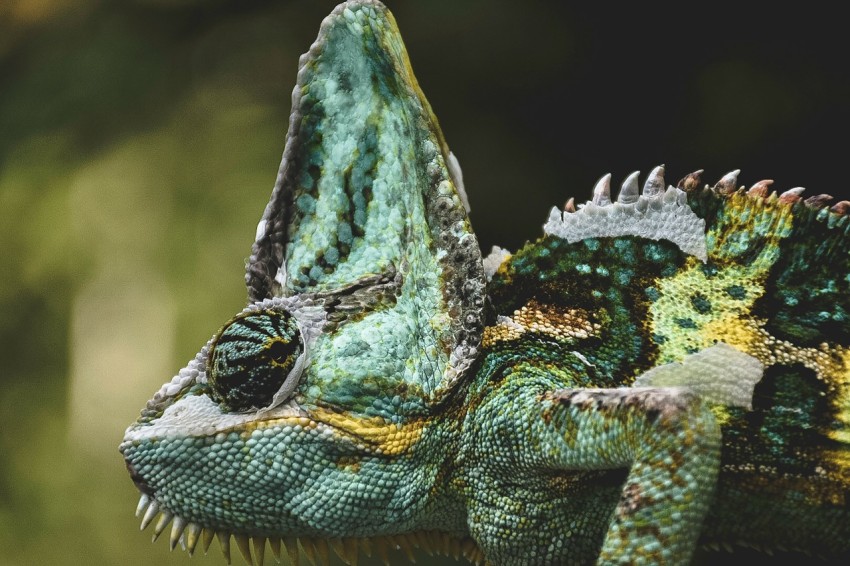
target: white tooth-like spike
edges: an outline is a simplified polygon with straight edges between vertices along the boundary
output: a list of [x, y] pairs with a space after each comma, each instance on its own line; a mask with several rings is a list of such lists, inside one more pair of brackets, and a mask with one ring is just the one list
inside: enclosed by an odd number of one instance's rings
[[343, 546], [345, 550], [346, 554], [348, 558], [348, 563], [352, 566], [358, 566], [359, 560], [359, 546], [358, 539], [350, 537], [343, 539]]
[[338, 538], [332, 538], [328, 539], [328, 543], [331, 548], [337, 556], [345, 562], [347, 562], [346, 556], [345, 549], [342, 543], [342, 539]]
[[593, 190], [592, 202], [599, 206], [605, 206], [611, 204], [610, 195], [610, 188], [611, 174], [609, 173], [600, 178]]
[[210, 546], [215, 535], [215, 531], [210, 528], [204, 528], [202, 537], [203, 541], [203, 548], [204, 554], [207, 554]]
[[159, 511], [160, 507], [158, 502], [155, 500], [151, 502], [151, 503], [147, 509], [141, 523], [140, 530], [144, 530], [152, 521], [157, 515]]
[[173, 551], [177, 544], [188, 522], [183, 518], [179, 516], [175, 516], [173, 522], [169, 542], [170, 549]]
[[230, 540], [231, 536], [229, 533], [221, 531], [216, 531], [216, 537], [218, 538], [221, 550], [224, 557], [228, 565], [231, 564]]
[[[656, 240], [667, 240], [677, 245], [682, 251], [703, 261], [707, 260], [705, 221], [693, 212], [688, 205], [685, 191], [673, 187], [652, 196], [641, 195], [633, 202], [601, 206], [602, 196], [606, 195], [610, 176], [606, 175], [600, 181], [594, 195], [594, 201], [572, 213], [553, 212], [544, 226], [544, 233], [564, 239], [571, 243], [589, 238], [633, 236]], [[627, 182], [622, 194], [630, 195], [637, 189], [631, 184], [637, 181], [633, 176]]]
[[643, 187], [642, 194], [647, 197], [655, 196], [663, 191], [665, 187], [665, 182], [664, 178], [665, 170], [663, 164], [654, 168], [649, 175]]
[[701, 177], [704, 172], [703, 168], [690, 173], [681, 179], [680, 179], [676, 186], [686, 192], [692, 192], [702, 188], [702, 181]]
[[247, 564], [252, 565], [254, 564], [252, 553], [250, 547], [249, 539], [247, 535], [241, 534], [234, 534], [233, 537], [236, 543], [238, 549], [243, 558]]
[[281, 564], [281, 541], [278, 537], [273, 537], [268, 539], [269, 545], [271, 549], [275, 559], [276, 563]]
[[[298, 544], [301, 548], [306, 561], [309, 566], [322, 566], [328, 563], [321, 551], [327, 553], [326, 543], [317, 544], [316, 539], [303, 538], [298, 539]], [[285, 547], [288, 556], [289, 549]], [[290, 564], [292, 564], [292, 560], [290, 559]], [[321, 546], [323, 550], [319, 550]], [[296, 553], [296, 555], [301, 556]]]
[[779, 195], [779, 202], [792, 204], [800, 200], [801, 200], [801, 194], [805, 191], [805, 187], [795, 187], [784, 192]]
[[186, 543], [186, 547], [190, 556], [194, 554], [195, 549], [201, 537], [202, 527], [196, 523], [189, 523], [186, 527], [186, 538], [185, 536]]
[[618, 198], [618, 202], [625, 204], [635, 203], [639, 197], [639, 188], [638, 181], [639, 171], [635, 171], [626, 178], [622, 185]]
[[163, 532], [174, 516], [170, 511], [164, 510], [161, 515], [154, 529], [152, 541], [156, 541], [161, 534]]
[[714, 188], [721, 193], [725, 193], [727, 194], [733, 192], [737, 187], [737, 178], [740, 173], [740, 168], [735, 170], [731, 171], [722, 177], [717, 183]]
[[142, 494], [139, 501], [135, 513], [135, 517], [139, 517], [142, 513], [147, 508], [151, 501], [150, 497], [146, 494]]
[[265, 553], [266, 537], [252, 537], [253, 548], [254, 552], [254, 560], [255, 564], [259, 566], [263, 566]]

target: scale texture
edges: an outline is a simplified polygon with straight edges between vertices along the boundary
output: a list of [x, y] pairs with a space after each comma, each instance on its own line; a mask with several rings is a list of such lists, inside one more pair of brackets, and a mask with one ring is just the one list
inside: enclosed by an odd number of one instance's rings
[[292, 562], [327, 563], [331, 550], [353, 565], [361, 552], [396, 562], [417, 547], [483, 564], [687, 564], [700, 545], [747, 545], [763, 549], [790, 548], [832, 558], [850, 550], [850, 203], [820, 195], [806, 199], [799, 189], [771, 193], [768, 181], [740, 188], [734, 171], [709, 188], [694, 173], [669, 187], [657, 166], [641, 186], [633, 173], [613, 198], [608, 174], [600, 180], [587, 204], [551, 210], [541, 238], [512, 253], [498, 248], [484, 259], [470, 224], [460, 169], [417, 82], [392, 15], [376, 0], [354, 0], [338, 6], [322, 24], [317, 41], [301, 59], [285, 151], [273, 193], [259, 224], [247, 269], [248, 305], [206, 343], [194, 359], [152, 397], [119, 446], [142, 497], [137, 510], [143, 524], [193, 553], [217, 538], [229, 561], [232, 543], [249, 563], [262, 563], [267, 550]]

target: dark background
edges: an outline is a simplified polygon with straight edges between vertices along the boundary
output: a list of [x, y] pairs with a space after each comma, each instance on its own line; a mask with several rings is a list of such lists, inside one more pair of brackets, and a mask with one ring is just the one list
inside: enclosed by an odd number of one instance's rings
[[[279, 164], [299, 54], [308, 48], [333, 2], [156, 0], [136, 1], [7, 0], [0, 4], [0, 271], [0, 454], [0, 536], [6, 564], [109, 564], [176, 563], [189, 560], [182, 552], [169, 556], [163, 542], [151, 546], [131, 515], [136, 496], [116, 449], [124, 429], [150, 397], [244, 301], [243, 266]], [[513, 249], [539, 234], [549, 209], [572, 196], [585, 201], [599, 176], [611, 171], [617, 184], [630, 172], [665, 163], [670, 184], [697, 168], [711, 184], [729, 170], [741, 168], [741, 185], [772, 178], [779, 190], [805, 185], [808, 193], [850, 198], [845, 179], [850, 86], [845, 20], [814, 5], [746, 11], [734, 6], [691, 2], [668, 8], [580, 3], [441, 0], [389, 2], [405, 38], [414, 69], [462, 166], [475, 226], [485, 253], [494, 243]], [[706, 556], [705, 563], [770, 563], [770, 558], [743, 554]]]

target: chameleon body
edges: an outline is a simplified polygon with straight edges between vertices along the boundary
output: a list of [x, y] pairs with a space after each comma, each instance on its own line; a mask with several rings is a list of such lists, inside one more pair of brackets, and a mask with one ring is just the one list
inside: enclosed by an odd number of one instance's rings
[[697, 545], [742, 543], [768, 549], [783, 546], [829, 556], [850, 550], [850, 240], [847, 202], [828, 207], [821, 196], [804, 202], [796, 189], [779, 195], [760, 182], [747, 191], [737, 186], [737, 171], [708, 188], [694, 174], [667, 188], [661, 166], [651, 172], [641, 192], [632, 174], [612, 203], [609, 175], [600, 180], [589, 203], [551, 212], [541, 238], [513, 254], [497, 249], [483, 260], [469, 221], [459, 168], [412, 73], [396, 24], [384, 6], [373, 0], [343, 3], [323, 22], [317, 41], [301, 59], [284, 157], [271, 199], [259, 224], [247, 270], [249, 305], [210, 340], [190, 363], [155, 394], [119, 447], [142, 497], [137, 511], [159, 536], [170, 525], [170, 544], [206, 549], [216, 534], [229, 560], [232, 540], [248, 561], [262, 562], [267, 545], [274, 553], [326, 562], [330, 548], [354, 564], [359, 550], [377, 554], [420, 547], [490, 564], [686, 564]]

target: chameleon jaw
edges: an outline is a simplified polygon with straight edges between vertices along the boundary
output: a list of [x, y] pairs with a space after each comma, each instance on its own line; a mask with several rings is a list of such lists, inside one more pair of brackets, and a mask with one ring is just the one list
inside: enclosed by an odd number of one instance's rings
[[[424, 431], [420, 421], [397, 425], [316, 408], [310, 412], [291, 401], [274, 409], [273, 417], [256, 419], [256, 415], [230, 415], [245, 420], [242, 424], [204, 436], [208, 442], [186, 435], [174, 421], [182, 416], [192, 421], [190, 405], [217, 407], [206, 395], [192, 396], [168, 407], [158, 422], [132, 427], [121, 447], [130, 475], [142, 494], [136, 512], [143, 530], [153, 524], [154, 541], [170, 526], [169, 545], [173, 550], [178, 543], [192, 555], [202, 540], [205, 553], [216, 536], [225, 555], [229, 557], [231, 535], [248, 563], [252, 563], [251, 552], [261, 559], [266, 539], [277, 557], [282, 545], [291, 558], [300, 550], [309, 557], [319, 557], [314, 563], [326, 563], [328, 544], [349, 564], [356, 563], [356, 548], [377, 550], [380, 557], [389, 550], [421, 547], [425, 550], [464, 557], [475, 563], [483, 561], [483, 555], [458, 525], [448, 526], [420, 523], [423, 502], [431, 497], [427, 488], [408, 491], [410, 455]], [[356, 513], [357, 517], [339, 517], [334, 509], [341, 499], [351, 500], [353, 507], [366, 510], [374, 507], [373, 497], [392, 502], [397, 511], [396, 522]], [[201, 478], [226, 486], [251, 485], [253, 490], [247, 500], [232, 490], [210, 502], [209, 491], [195, 489]], [[317, 488], [318, 477], [307, 477], [319, 462], [333, 465], [332, 477], [322, 485], [337, 485], [339, 489]], [[258, 526], [243, 517], [247, 502], [259, 499], [271, 502], [264, 509], [256, 510]], [[223, 462], [254, 462], [233, 479], [222, 473]], [[144, 463], [156, 454], [168, 454], [169, 467], [152, 472]], [[210, 508], [225, 510], [216, 525], [203, 524]], [[391, 481], [376, 488], [371, 479], [378, 470]], [[271, 436], [287, 434], [286, 444], [263, 444]], [[292, 473], [301, 469], [307, 483], [291, 484]], [[290, 459], [287, 446], [308, 455], [307, 459]], [[452, 534], [427, 530], [446, 527]], [[407, 530], [409, 534], [395, 534], [395, 530]]]
[[267, 542], [275, 559], [279, 564], [284, 554], [292, 566], [300, 564], [300, 554], [304, 555], [311, 564], [323, 565], [330, 564], [330, 549], [346, 564], [357, 565], [360, 552], [369, 557], [375, 556], [387, 566], [391, 564], [391, 552], [403, 552], [411, 562], [415, 561], [414, 549], [420, 549], [431, 556], [442, 555], [459, 560], [461, 556], [473, 564], [480, 565], [485, 563], [484, 554], [471, 537], [456, 537], [444, 532], [431, 530], [385, 536], [332, 538], [261, 536], [233, 533], [188, 521], [165, 508], [155, 497], [142, 493], [135, 514], [142, 517], [140, 529], [144, 530], [154, 523], [152, 541], [156, 541], [167, 529], [170, 523], [169, 545], [172, 552], [179, 544], [191, 557], [200, 545], [206, 555], [214, 538], [218, 539], [221, 551], [227, 562], [231, 563], [231, 537], [247, 564], [263, 565]]

